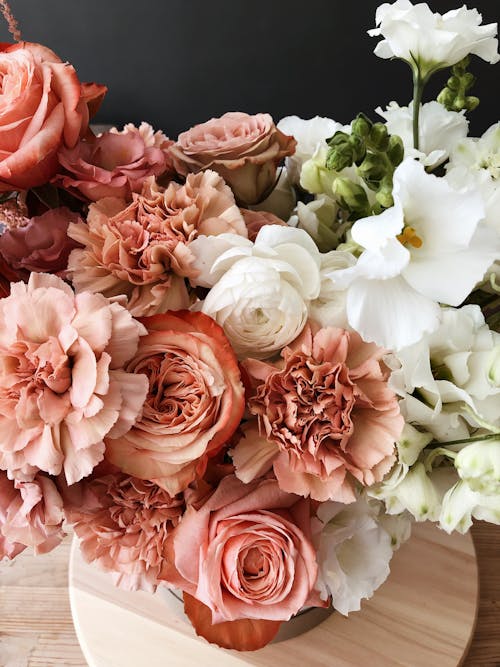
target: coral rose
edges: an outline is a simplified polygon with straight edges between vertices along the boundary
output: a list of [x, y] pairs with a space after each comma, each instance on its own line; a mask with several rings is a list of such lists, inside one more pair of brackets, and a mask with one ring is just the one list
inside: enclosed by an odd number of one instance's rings
[[177, 143], [170, 148], [176, 170], [182, 175], [206, 169], [216, 170], [231, 187], [240, 205], [256, 204], [269, 194], [277, 180], [277, 168], [282, 158], [294, 154], [296, 143], [295, 139], [278, 130], [269, 114], [250, 115], [239, 112], [229, 112], [218, 118], [214, 118], [179, 135]]
[[172, 163], [168, 148], [173, 143], [161, 131], [155, 132], [148, 123], [142, 123], [139, 128], [129, 123], [120, 133], [114, 128], [94, 138], [84, 139], [72, 148], [62, 147], [58, 155], [60, 163], [67, 172], [57, 175], [56, 182], [62, 187], [76, 192], [93, 201], [112, 196], [130, 200], [132, 192], [140, 192], [146, 179], [152, 176], [160, 176], [168, 171], [172, 172]]
[[118, 437], [128, 430], [140, 412], [147, 392], [147, 381], [144, 376], [123, 372], [122, 367], [135, 353], [143, 329], [122, 306], [110, 302], [101, 295], [84, 293], [75, 296], [71, 288], [55, 275], [32, 273], [27, 285], [19, 283], [12, 284], [10, 296], [0, 301], [0, 469], [7, 470], [10, 478], [31, 482], [40, 470], [56, 476], [64, 471], [67, 483], [71, 484], [88, 475], [104, 455], [104, 436]]
[[332, 500], [351, 502], [355, 500], [354, 481], [367, 486], [381, 480], [395, 460], [394, 447], [404, 425], [396, 397], [387, 384], [388, 371], [381, 362], [384, 350], [363, 342], [358, 334], [335, 328], [322, 328], [309, 324], [298, 339], [282, 351], [282, 361], [276, 365], [248, 359], [244, 366], [256, 388], [249, 401], [250, 412], [257, 415], [262, 433], [268, 438], [260, 437], [251, 427], [232, 453], [238, 476], [246, 482], [266, 470], [266, 464], [272, 463], [281, 489], [321, 501]]
[[[173, 557], [165, 566], [161, 575], [169, 584], [182, 588], [185, 593], [210, 609], [213, 627], [201, 625], [195, 602], [189, 600], [190, 616], [197, 632], [212, 641], [217, 641], [217, 623], [242, 619], [258, 619], [262, 621], [273, 621], [271, 636], [266, 638], [266, 644], [278, 629], [280, 621], [288, 620], [304, 606], [314, 604], [323, 606], [314, 588], [317, 577], [316, 551], [311, 542], [311, 510], [309, 501], [281, 490], [276, 480], [271, 479], [245, 484], [232, 475], [223, 479], [216, 490], [200, 508], [188, 507], [182, 520], [170, 538]], [[233, 642], [230, 648], [242, 648]]]
[[72, 147], [87, 130], [89, 119], [89, 106], [94, 113], [106, 90], [103, 86], [81, 84], [73, 67], [67, 63], [63, 63], [55, 53], [40, 44], [23, 42], [16, 44], [0, 44], [1, 97], [0, 101], [0, 191], [26, 189], [46, 183], [58, 170], [57, 153], [62, 144]]
[[149, 392], [141, 417], [127, 434], [120, 438], [107, 441], [106, 458], [125, 472], [143, 479], [154, 479], [173, 496], [183, 490], [195, 479], [204, 473], [209, 457], [215, 456], [231, 437], [239, 425], [244, 409], [244, 393], [236, 358], [222, 330], [210, 317], [198, 312], [180, 311], [141, 319], [149, 334], [142, 338], [137, 353], [126, 367], [127, 373], [145, 373], [149, 381]]
[[59, 208], [50, 209], [41, 215], [19, 221], [17, 226], [6, 230], [0, 237], [0, 253], [9, 265], [15, 269], [28, 271], [58, 273], [66, 270], [70, 252], [79, 245], [67, 236], [69, 222], [81, 222], [81, 217], [64, 206]]
[[115, 585], [128, 590], [143, 590], [154, 592], [157, 586], [159, 573], [166, 557], [165, 546], [167, 537], [179, 521], [184, 510], [183, 496], [172, 497], [164, 490], [152, 482], [135, 478], [113, 470], [103, 474], [97, 472], [69, 490], [70, 500], [67, 506], [67, 517], [69, 522], [74, 524], [74, 531], [80, 539], [80, 548], [86, 561], [95, 563], [105, 570], [112, 572]]
[[0, 560], [5, 556], [11, 559], [27, 547], [33, 547], [35, 554], [42, 554], [50, 551], [60, 544], [65, 534], [62, 528], [64, 516], [62, 499], [53, 481], [44, 475], [39, 474], [30, 482], [10, 481], [5, 472], [0, 471]]

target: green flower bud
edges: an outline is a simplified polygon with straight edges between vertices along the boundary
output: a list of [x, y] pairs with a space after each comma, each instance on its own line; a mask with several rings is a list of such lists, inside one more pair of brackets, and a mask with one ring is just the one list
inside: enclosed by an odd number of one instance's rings
[[352, 123], [351, 126], [352, 131], [352, 135], [357, 136], [364, 138], [368, 137], [369, 134], [372, 127], [372, 123], [367, 116], [362, 113], [360, 113]]
[[380, 184], [379, 189], [375, 196], [377, 202], [381, 204], [385, 208], [389, 208], [393, 206], [394, 202], [392, 194], [393, 185], [392, 178], [392, 173], [390, 176], [386, 176]]
[[321, 149], [309, 160], [304, 163], [302, 167], [300, 179], [300, 184], [303, 189], [313, 194], [327, 194], [331, 195], [334, 181], [338, 174], [327, 169], [325, 165], [327, 151], [326, 147]]
[[386, 153], [394, 168], [398, 166], [403, 160], [404, 156], [404, 145], [402, 140], [399, 136], [395, 135], [391, 135], [389, 139], [389, 144]]
[[370, 215], [370, 208], [366, 191], [361, 185], [355, 183], [347, 178], [337, 177], [333, 184], [333, 193], [341, 207], [355, 213], [361, 214], [361, 216]]
[[375, 149], [379, 151], [386, 151], [388, 147], [389, 143], [389, 136], [386, 125], [380, 122], [377, 122], [372, 126], [369, 137], [370, 147]]

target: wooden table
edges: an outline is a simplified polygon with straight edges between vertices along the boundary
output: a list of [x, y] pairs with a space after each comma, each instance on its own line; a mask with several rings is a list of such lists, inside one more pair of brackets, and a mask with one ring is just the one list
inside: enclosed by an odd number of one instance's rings
[[[25, 551], [14, 563], [4, 563], [0, 565], [0, 667], [85, 667], [85, 662], [74, 632], [67, 591], [68, 561], [70, 542], [68, 538], [61, 547], [50, 555], [35, 558]], [[478, 623], [472, 646], [464, 667], [500, 667], [500, 527], [487, 524], [477, 524], [473, 531], [480, 569], [481, 593]]]

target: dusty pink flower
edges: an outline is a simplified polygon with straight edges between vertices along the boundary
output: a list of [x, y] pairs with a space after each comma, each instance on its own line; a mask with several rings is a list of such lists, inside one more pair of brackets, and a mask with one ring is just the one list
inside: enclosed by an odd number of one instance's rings
[[295, 139], [278, 130], [269, 114], [250, 115], [239, 112], [229, 112], [218, 118], [214, 118], [179, 135], [177, 142], [170, 148], [176, 170], [182, 175], [206, 169], [217, 171], [231, 187], [237, 200], [243, 205], [259, 203], [267, 196], [276, 182], [277, 168], [282, 158], [294, 154], [296, 143]]
[[396, 397], [387, 384], [387, 371], [381, 362], [384, 350], [363, 342], [358, 334], [335, 328], [319, 328], [311, 323], [293, 344], [282, 351], [282, 361], [275, 365], [250, 359], [244, 365], [256, 388], [249, 401], [250, 412], [258, 416], [262, 437], [251, 426], [233, 451], [233, 458], [239, 477], [248, 482], [272, 464], [281, 489], [321, 501], [330, 499], [342, 502], [354, 502], [354, 479], [363, 485], [370, 485], [380, 480], [394, 462], [394, 447], [404, 425]]
[[130, 431], [121, 438], [107, 441], [106, 458], [125, 472], [146, 479], [155, 479], [173, 495], [183, 490], [193, 481], [204, 474], [209, 458], [214, 457], [228, 442], [239, 425], [244, 408], [244, 392], [235, 355], [221, 327], [209, 317], [199, 312], [177, 311], [141, 319], [149, 334], [142, 338], [137, 353], [126, 367], [126, 371], [146, 374], [149, 381], [149, 391], [141, 417]]
[[71, 501], [67, 510], [68, 521], [74, 524], [74, 529], [80, 540], [80, 546], [86, 562], [95, 562], [104, 570], [112, 572], [115, 584], [127, 590], [144, 590], [154, 592], [158, 582], [158, 576], [166, 557], [166, 538], [178, 523], [184, 510], [184, 501], [182, 496], [171, 497], [168, 493], [153, 482], [139, 479], [117, 472], [102, 475], [96, 474], [70, 489]]
[[80, 216], [64, 207], [60, 208], [50, 209], [41, 215], [30, 218], [26, 218], [24, 223], [6, 230], [0, 237], [0, 253], [9, 265], [15, 269], [28, 271], [57, 273], [65, 271], [70, 253], [78, 244], [67, 236], [69, 222], [77, 223], [81, 220]]
[[104, 455], [104, 436], [119, 437], [129, 429], [140, 413], [147, 391], [147, 380], [144, 376], [123, 372], [123, 365], [135, 354], [142, 328], [121, 305], [109, 302], [103, 295], [85, 292], [75, 296], [70, 287], [59, 278], [50, 274], [32, 273], [27, 285], [19, 283], [12, 284], [10, 296], [0, 300], [0, 461], [0, 469], [9, 471], [9, 476], [24, 481], [32, 481], [39, 470], [57, 476], [63, 471], [69, 485], [88, 475]]
[[58, 155], [59, 161], [66, 171], [56, 176], [56, 182], [64, 188], [78, 192], [91, 201], [96, 201], [102, 198], [114, 196], [130, 200], [132, 192], [140, 192], [146, 179], [152, 176], [160, 176], [166, 172], [172, 172], [172, 161], [167, 148], [175, 142], [169, 140], [161, 131], [155, 132], [149, 124], [143, 122], [139, 128], [129, 123], [120, 133], [114, 128], [94, 138], [81, 140], [74, 148], [62, 147]]
[[261, 228], [268, 225], [272, 225], [287, 226], [287, 223], [282, 220], [272, 213], [264, 211], [255, 211], [247, 209], [240, 209], [244, 219], [245, 224], [247, 228], [248, 238], [253, 242]]
[[62, 499], [53, 481], [43, 474], [39, 474], [30, 482], [10, 481], [4, 471], [0, 471], [0, 560], [4, 557], [13, 558], [27, 547], [33, 547], [35, 554], [42, 554], [50, 551], [60, 544], [65, 534], [62, 528], [64, 516]]
[[[311, 510], [309, 501], [283, 491], [273, 478], [245, 484], [233, 476], [226, 476], [216, 490], [200, 508], [188, 507], [182, 520], [170, 538], [173, 558], [166, 563], [161, 575], [168, 583], [178, 587], [211, 610], [212, 624], [243, 619], [257, 619], [277, 622], [288, 620], [305, 605], [322, 605], [314, 588], [317, 576], [316, 552], [311, 542]], [[194, 626], [203, 636], [207, 628]]]

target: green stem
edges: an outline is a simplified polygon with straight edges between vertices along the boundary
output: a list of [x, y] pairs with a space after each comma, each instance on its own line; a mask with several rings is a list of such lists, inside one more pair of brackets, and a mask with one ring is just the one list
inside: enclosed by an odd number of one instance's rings
[[500, 439], [500, 433], [489, 434], [463, 439], [451, 441], [447, 441], [441, 442], [435, 441], [428, 444], [433, 445], [438, 445], [441, 447], [445, 446], [446, 447], [453, 445], [467, 444], [474, 442], [479, 442], [485, 440], [489, 440]]
[[414, 70], [414, 75], [413, 80], [414, 84], [413, 89], [413, 142], [415, 150], [419, 150], [419, 118], [423, 92], [426, 81], [422, 78], [419, 70]]

